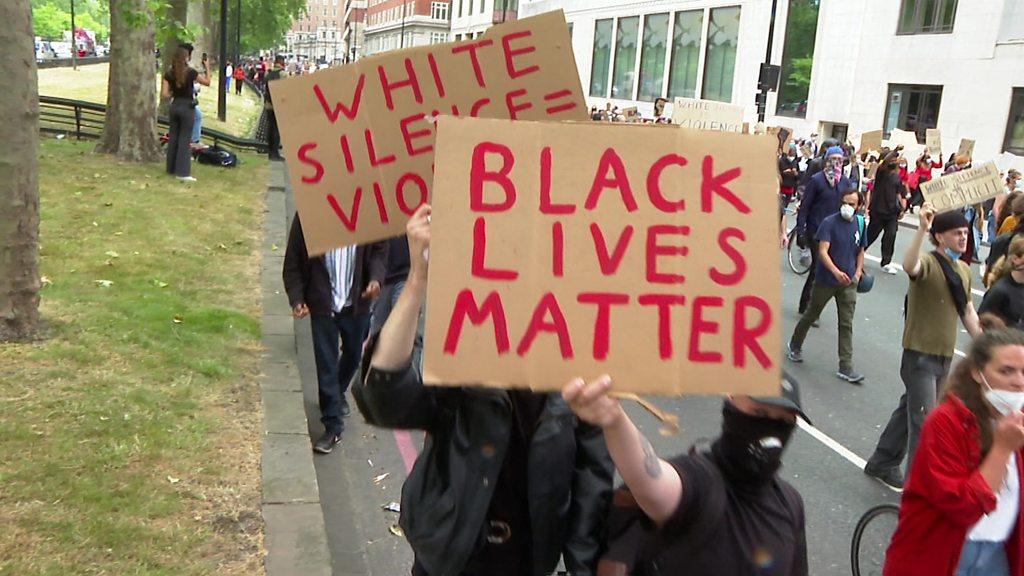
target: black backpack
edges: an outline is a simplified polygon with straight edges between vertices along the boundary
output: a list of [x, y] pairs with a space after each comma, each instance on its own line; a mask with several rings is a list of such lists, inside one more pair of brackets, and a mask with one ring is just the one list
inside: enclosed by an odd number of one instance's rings
[[215, 145], [206, 148], [200, 151], [196, 157], [197, 163], [227, 167], [235, 167], [238, 163], [237, 156], [232, 152]]

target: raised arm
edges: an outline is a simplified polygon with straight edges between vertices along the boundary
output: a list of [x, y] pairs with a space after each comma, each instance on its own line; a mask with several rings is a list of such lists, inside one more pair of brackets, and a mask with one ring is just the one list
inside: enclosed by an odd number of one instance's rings
[[928, 233], [935, 215], [935, 211], [930, 204], [926, 204], [922, 209], [920, 213], [920, 220], [919, 225], [905, 254], [902, 263], [904, 270], [912, 279], [916, 279], [921, 272], [920, 253], [924, 238]]

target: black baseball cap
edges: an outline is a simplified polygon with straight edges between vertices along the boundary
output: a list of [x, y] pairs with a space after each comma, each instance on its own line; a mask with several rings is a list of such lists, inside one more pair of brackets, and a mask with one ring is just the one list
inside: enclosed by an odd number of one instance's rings
[[809, 418], [803, 410], [800, 399], [799, 386], [795, 379], [787, 372], [783, 369], [780, 387], [780, 396], [751, 396], [752, 400], [762, 403], [789, 409], [795, 410], [800, 417], [810, 424], [811, 422]]

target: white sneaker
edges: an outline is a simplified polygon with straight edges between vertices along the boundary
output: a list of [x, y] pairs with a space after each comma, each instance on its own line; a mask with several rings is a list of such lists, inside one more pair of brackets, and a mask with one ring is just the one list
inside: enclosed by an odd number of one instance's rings
[[882, 269], [887, 273], [891, 275], [895, 275], [898, 274], [899, 270], [895, 264], [889, 264]]
[[198, 180], [194, 177], [190, 176], [185, 176], [187, 177], [177, 177], [178, 181], [189, 183], [193, 183], [197, 181]]

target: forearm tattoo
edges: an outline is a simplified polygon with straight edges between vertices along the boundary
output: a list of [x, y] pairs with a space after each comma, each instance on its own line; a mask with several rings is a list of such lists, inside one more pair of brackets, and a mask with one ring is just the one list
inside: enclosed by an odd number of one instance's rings
[[640, 438], [644, 455], [644, 467], [648, 476], [652, 478], [657, 478], [661, 476], [662, 470], [660, 459], [649, 441], [641, 434]]

